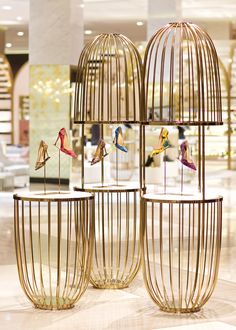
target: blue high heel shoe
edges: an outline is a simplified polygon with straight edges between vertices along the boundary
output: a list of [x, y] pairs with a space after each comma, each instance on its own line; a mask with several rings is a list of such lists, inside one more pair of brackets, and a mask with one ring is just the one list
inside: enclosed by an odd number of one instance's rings
[[123, 136], [122, 134], [122, 130], [120, 126], [119, 127], [115, 129], [115, 138], [113, 142], [118, 149], [122, 151], [127, 153], [128, 151], [129, 150], [125, 147], [124, 142]]

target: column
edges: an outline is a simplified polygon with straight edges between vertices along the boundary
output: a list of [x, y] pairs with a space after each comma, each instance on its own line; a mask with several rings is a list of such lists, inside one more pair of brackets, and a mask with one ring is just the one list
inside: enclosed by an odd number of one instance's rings
[[158, 0], [148, 0], [148, 14], [147, 35], [147, 39], [149, 39], [154, 33], [154, 32], [165, 25], [170, 22], [173, 22], [181, 20], [181, 0], [164, 0], [166, 1]]
[[[71, 123], [71, 113], [73, 113], [73, 105], [71, 102], [71, 69], [72, 65], [77, 65], [78, 59], [83, 46], [83, 9], [82, 2], [77, 0], [30, 0], [29, 44], [30, 78], [30, 174], [31, 183], [41, 180], [43, 176], [43, 170], [34, 171], [34, 168], [38, 152], [38, 146], [41, 139], [45, 140], [49, 147], [48, 151], [51, 158], [47, 163], [47, 176], [49, 181], [56, 182], [58, 175], [58, 150], [53, 144], [57, 137], [57, 132], [64, 126], [69, 134]], [[63, 154], [61, 156], [61, 174], [62, 182], [69, 183], [71, 163], [70, 157]]]

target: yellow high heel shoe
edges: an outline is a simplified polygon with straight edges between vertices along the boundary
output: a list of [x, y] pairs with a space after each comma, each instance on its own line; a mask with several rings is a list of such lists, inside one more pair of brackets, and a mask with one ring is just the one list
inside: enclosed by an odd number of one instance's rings
[[41, 139], [38, 150], [38, 155], [35, 167], [35, 170], [37, 170], [43, 167], [50, 158], [48, 154], [48, 145], [42, 140]]
[[150, 156], [153, 157], [155, 155], [159, 154], [164, 151], [171, 146], [168, 139], [168, 133], [169, 133], [167, 129], [166, 128], [162, 128], [159, 137], [158, 146], [152, 151]]

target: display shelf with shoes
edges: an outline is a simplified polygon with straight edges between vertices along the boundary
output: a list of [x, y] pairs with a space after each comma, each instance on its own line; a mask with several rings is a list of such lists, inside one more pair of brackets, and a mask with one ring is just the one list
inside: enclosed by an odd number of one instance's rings
[[[222, 218], [222, 197], [216, 193], [212, 196], [208, 196], [205, 174], [206, 143], [205, 139], [206, 127], [218, 125], [222, 125], [222, 116], [221, 93], [218, 59], [214, 45], [208, 34], [196, 25], [188, 22], [177, 22], [168, 24], [156, 32], [148, 43], [144, 58], [143, 93], [143, 98], [145, 106], [142, 127], [142, 181], [146, 192], [141, 199], [141, 242], [143, 275], [147, 290], [154, 302], [165, 312], [180, 313], [190, 313], [199, 311], [209, 299], [217, 282], [221, 244]], [[192, 143], [187, 135], [179, 140], [179, 185], [175, 188], [168, 186], [168, 167], [164, 161], [163, 184], [162, 188], [156, 187], [155, 191], [151, 193], [146, 185], [146, 154], [145, 150], [146, 128], [147, 124], [167, 127], [171, 126], [192, 127], [196, 130], [196, 147], [197, 155], [191, 155]], [[195, 179], [188, 190], [185, 185], [186, 171], [190, 171]], [[158, 149], [163, 154], [165, 148], [162, 133]], [[154, 115], [158, 108], [158, 117]]]
[[[94, 194], [96, 203], [95, 214], [95, 251], [93, 261], [93, 271], [91, 277], [91, 283], [98, 288], [120, 289], [128, 287], [138, 272], [140, 263], [139, 226], [140, 225], [139, 212], [140, 197], [142, 185], [140, 181], [134, 185], [131, 180], [132, 170], [136, 166], [131, 167], [135, 160], [135, 149], [136, 141], [140, 141], [141, 80], [141, 58], [136, 48], [129, 39], [119, 33], [100, 34], [87, 44], [82, 52], [79, 60], [76, 89], [74, 122], [82, 127], [82, 162], [81, 181], [74, 189], [78, 191], [88, 191]], [[105, 141], [102, 145], [98, 143], [96, 150], [92, 156], [93, 166], [89, 165], [92, 169], [94, 178], [96, 172], [97, 181], [91, 182], [91, 178], [87, 174], [89, 160], [85, 158], [85, 135], [88, 125], [94, 125], [98, 133], [97, 141]], [[110, 176], [105, 165], [109, 160]], [[105, 151], [105, 144], [110, 145]], [[128, 134], [133, 130], [136, 134]]]

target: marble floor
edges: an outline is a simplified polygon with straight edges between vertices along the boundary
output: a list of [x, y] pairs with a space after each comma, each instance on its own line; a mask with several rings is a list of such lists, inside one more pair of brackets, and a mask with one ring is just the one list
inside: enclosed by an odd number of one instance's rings
[[106, 290], [94, 289], [91, 285], [74, 308], [66, 311], [46, 311], [35, 309], [25, 297], [19, 284], [15, 260], [13, 222], [13, 205], [11, 192], [0, 193], [0, 330], [57, 329], [84, 329], [88, 330], [123, 329], [147, 330], [162, 329], [185, 330], [225, 330], [236, 329], [236, 225], [236, 172], [227, 171], [218, 166], [212, 168], [207, 175], [208, 181], [208, 190], [217, 191], [224, 197], [223, 210], [223, 239], [219, 278], [217, 286], [210, 300], [201, 311], [194, 314], [181, 315], [162, 313], [152, 301], [146, 291], [142, 279], [142, 273], [138, 275], [129, 288], [121, 290]]

